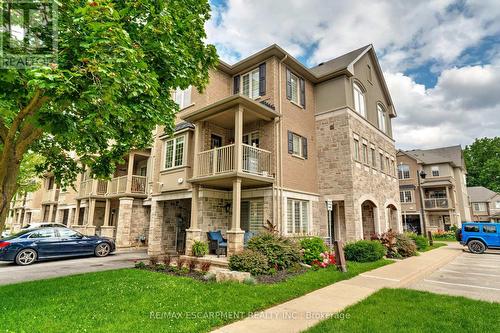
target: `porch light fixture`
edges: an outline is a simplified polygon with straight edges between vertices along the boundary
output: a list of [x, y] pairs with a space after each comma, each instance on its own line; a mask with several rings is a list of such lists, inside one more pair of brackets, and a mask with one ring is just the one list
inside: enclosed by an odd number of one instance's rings
[[419, 176], [423, 179], [427, 178], [426, 177], [426, 174], [424, 170], [422, 170], [421, 172], [420, 170]]

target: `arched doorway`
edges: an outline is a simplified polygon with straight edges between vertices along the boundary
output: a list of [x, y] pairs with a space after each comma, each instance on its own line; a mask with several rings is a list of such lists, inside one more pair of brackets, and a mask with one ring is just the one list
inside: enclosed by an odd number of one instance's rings
[[376, 226], [375, 228], [376, 218], [377, 207], [371, 200], [367, 200], [362, 203], [361, 208], [362, 215], [363, 237], [365, 239], [370, 239], [371, 236], [376, 233]]
[[390, 204], [386, 207], [387, 221], [389, 229], [391, 229], [396, 232], [399, 232], [398, 213], [397, 208], [392, 204]]

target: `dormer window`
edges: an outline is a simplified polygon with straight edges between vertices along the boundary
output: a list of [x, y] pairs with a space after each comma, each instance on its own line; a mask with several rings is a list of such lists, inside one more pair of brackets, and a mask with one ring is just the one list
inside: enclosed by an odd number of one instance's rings
[[189, 87], [183, 90], [179, 88], [177, 88], [174, 92], [174, 97], [173, 95], [174, 100], [179, 106], [180, 109], [183, 109], [191, 105], [191, 86], [189, 86]]
[[387, 132], [386, 119], [386, 112], [382, 105], [378, 104], [377, 105], [378, 123], [379, 128], [382, 132], [386, 133]]
[[361, 115], [366, 118], [366, 110], [365, 99], [364, 95], [363, 90], [357, 83], [354, 83], [353, 85], [354, 103], [355, 111]]

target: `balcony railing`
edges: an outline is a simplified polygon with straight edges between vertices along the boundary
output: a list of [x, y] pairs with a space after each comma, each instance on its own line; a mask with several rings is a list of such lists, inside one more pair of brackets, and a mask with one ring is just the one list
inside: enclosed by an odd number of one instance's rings
[[[201, 177], [206, 176], [222, 174], [228, 172], [235, 171], [235, 144], [229, 145], [201, 152], [197, 154], [198, 161], [197, 176]], [[259, 148], [244, 144], [242, 144], [242, 171], [248, 173], [256, 174], [264, 176], [269, 176], [271, 173], [271, 152]]]
[[53, 202], [58, 201], [60, 189], [53, 188], [53, 189], [48, 190], [44, 191], [42, 199], [42, 201], [47, 202]]
[[107, 193], [108, 181], [104, 180], [87, 179], [89, 180], [85, 180], [80, 183], [80, 190], [79, 192], [80, 196], [86, 196], [94, 194], [103, 196]]
[[132, 175], [132, 179], [131, 190], [132, 193], [146, 194], [147, 182], [147, 177], [143, 176]]
[[426, 209], [434, 209], [449, 208], [449, 202], [447, 198], [434, 198], [430, 199], [424, 199], [424, 205]]
[[127, 180], [127, 176], [120, 176], [122, 177], [118, 177], [111, 179], [109, 186], [108, 194], [116, 194], [125, 193], [126, 191]]
[[[127, 190], [128, 176], [121, 176], [110, 179], [110, 181], [89, 179], [81, 182], [79, 194], [82, 197], [92, 195], [104, 196], [109, 195], [114, 195], [128, 193]], [[143, 176], [132, 175], [131, 182], [130, 193], [141, 194], [146, 194], [147, 182], [147, 178]]]

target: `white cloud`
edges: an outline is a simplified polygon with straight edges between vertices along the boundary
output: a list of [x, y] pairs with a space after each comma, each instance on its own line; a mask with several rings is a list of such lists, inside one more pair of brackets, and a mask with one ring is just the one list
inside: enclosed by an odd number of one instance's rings
[[398, 116], [393, 122], [394, 134], [398, 147], [405, 149], [417, 147], [434, 147], [459, 144], [465, 145], [470, 143], [477, 137], [490, 137], [500, 135], [500, 95], [497, 90], [500, 85], [500, 66], [486, 65], [448, 69], [442, 72], [435, 87], [428, 89], [401, 73], [386, 73], [385, 76], [395, 104], [397, 108]]

